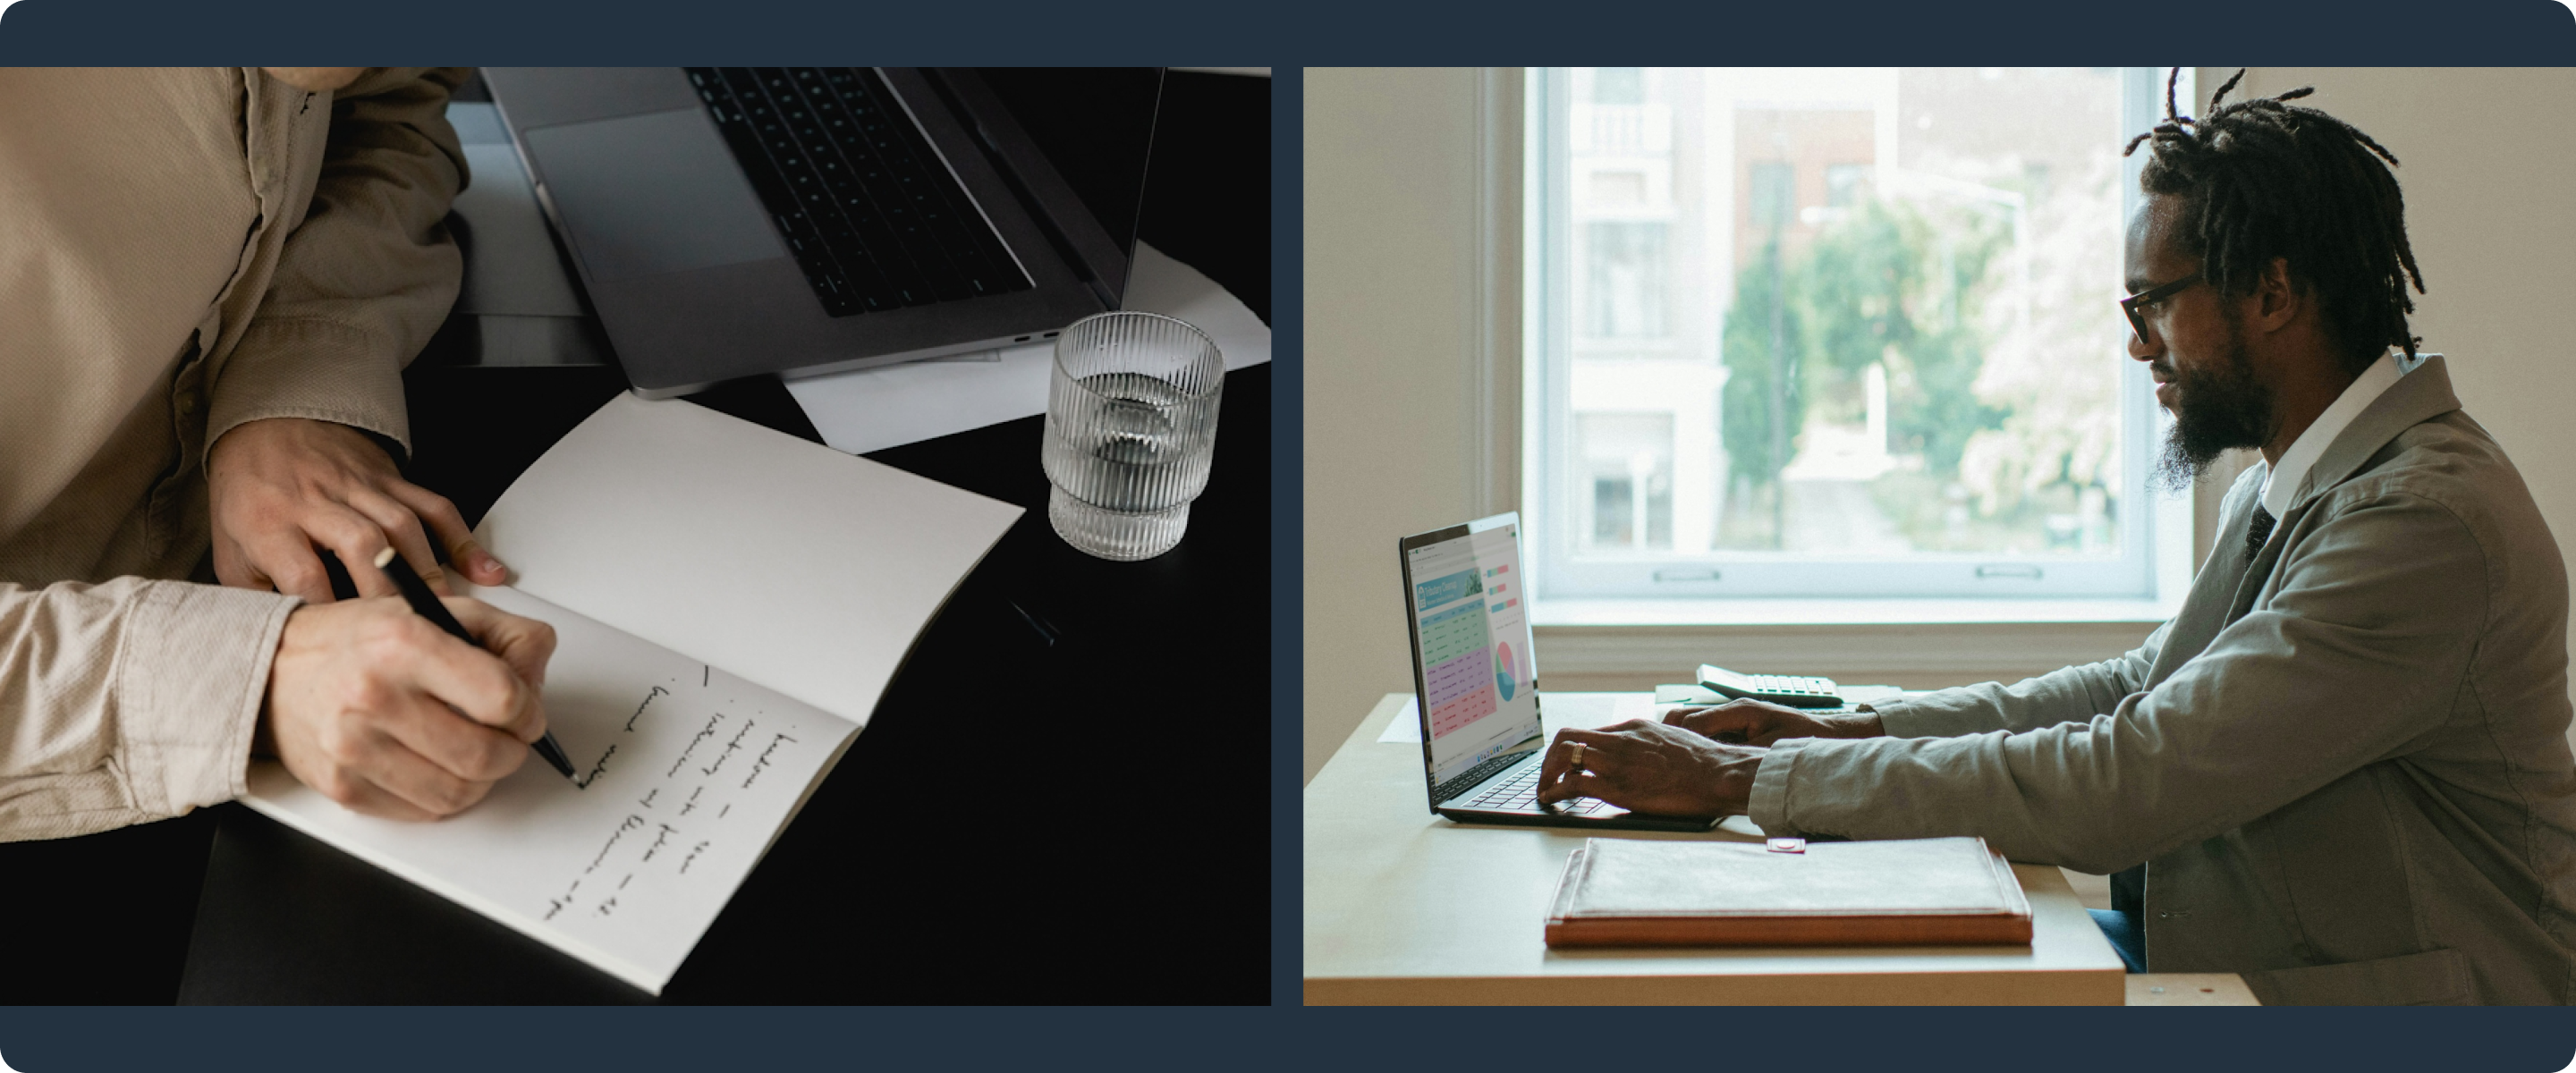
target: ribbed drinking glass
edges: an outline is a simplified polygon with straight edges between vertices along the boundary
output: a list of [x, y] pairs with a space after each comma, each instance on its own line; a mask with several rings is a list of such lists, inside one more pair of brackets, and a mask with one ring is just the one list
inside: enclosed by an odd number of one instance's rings
[[1190, 503], [1204, 490], [1209, 475], [1225, 370], [1218, 348], [1207, 335], [1183, 321], [1151, 313], [1121, 311], [1093, 315], [1064, 328], [1056, 342], [1042, 461], [1052, 486], [1048, 515], [1054, 528], [1073, 547], [1100, 558], [1127, 561], [1151, 558], [1171, 549], [1184, 536]]

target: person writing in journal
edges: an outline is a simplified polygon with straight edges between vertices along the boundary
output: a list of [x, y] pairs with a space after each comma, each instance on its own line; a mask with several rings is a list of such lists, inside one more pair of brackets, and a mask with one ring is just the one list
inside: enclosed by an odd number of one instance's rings
[[[463, 598], [445, 602], [484, 647], [453, 639], [408, 610], [373, 559], [388, 546], [444, 592], [440, 550], [474, 583], [501, 584], [505, 568], [475, 545], [452, 503], [399, 477], [392, 453], [409, 449], [400, 371], [446, 315], [460, 288], [461, 260], [441, 222], [467, 173], [444, 108], [464, 69], [229, 68], [83, 71], [0, 70], [0, 572], [0, 841], [63, 838], [177, 815], [240, 795], [253, 751], [278, 757], [300, 780], [361, 813], [425, 821], [466, 809], [521, 763], [546, 724], [538, 693], [554, 640], [549, 627]], [[334, 603], [318, 551], [334, 552], [365, 598]]]
[[2215, 547], [2178, 614], [2127, 655], [2010, 684], [1983, 683], [1824, 716], [1748, 701], [1555, 736], [1544, 759], [1541, 800], [1595, 797], [1642, 813], [1746, 815], [1768, 834], [1884, 839], [1976, 835], [2012, 859], [2114, 875], [2114, 912], [2096, 914], [2133, 971], [2240, 973], [2264, 1003], [2565, 1003], [2576, 999], [2576, 764], [2568, 748], [2567, 583], [2560, 552], [2514, 465], [2455, 399], [2443, 357], [2417, 353], [2407, 286], [2422, 290], [2387, 149], [2324, 111], [2289, 103], [2309, 90], [2221, 106], [2232, 78], [2197, 122], [2174, 114], [2145, 137], [2144, 202], [2126, 232], [2130, 356], [2149, 365], [2173, 426], [2160, 472], [2182, 485], [2231, 447], [2263, 453], [2227, 494]]

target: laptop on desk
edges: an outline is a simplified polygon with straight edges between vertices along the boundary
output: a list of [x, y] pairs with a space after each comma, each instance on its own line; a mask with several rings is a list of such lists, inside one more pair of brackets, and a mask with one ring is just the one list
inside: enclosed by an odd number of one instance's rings
[[1535, 799], [1546, 740], [1521, 564], [1517, 513], [1508, 513], [1400, 539], [1399, 548], [1429, 802], [1433, 812], [1458, 822], [1693, 831], [1714, 827], [1715, 818], [1662, 817], [1631, 812], [1588, 797], [1542, 807]]
[[1162, 78], [1161, 68], [1040, 69], [702, 68], [484, 68], [483, 75], [546, 215], [563, 240], [620, 363], [638, 394], [658, 399], [757, 374], [813, 375], [1036, 342], [1082, 317], [1119, 307], [1128, 278]]

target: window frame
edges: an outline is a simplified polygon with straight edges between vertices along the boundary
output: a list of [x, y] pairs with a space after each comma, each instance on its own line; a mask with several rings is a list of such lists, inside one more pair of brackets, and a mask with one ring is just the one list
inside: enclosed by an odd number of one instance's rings
[[[1517, 211], [1521, 246], [1520, 339], [1519, 400], [1515, 444], [1520, 479], [1509, 495], [1530, 521], [1533, 594], [1539, 606], [1605, 602], [1625, 606], [1675, 602], [1770, 603], [1793, 599], [1926, 601], [2013, 600], [2162, 605], [2177, 601], [2191, 570], [2195, 528], [2192, 498], [2156, 494], [2147, 487], [2147, 468], [2168, 419], [2155, 405], [2144, 365], [2123, 364], [2117, 405], [2122, 416], [2123, 502], [2117, 558], [2081, 560], [1970, 553], [1921, 553], [1904, 560], [1864, 560], [1788, 552], [1723, 551], [1679, 556], [1665, 550], [1615, 554], [1589, 550], [1579, 495], [1590, 492], [1588, 467], [1569, 453], [1576, 420], [1572, 387], [1575, 318], [1572, 258], [1550, 256], [1580, 240], [1571, 202], [1571, 81], [1560, 69], [1516, 69], [1519, 92], [1489, 103], [1488, 123], [1496, 110], [1518, 107], [1518, 160], [1489, 167], [1489, 176], [1519, 175], [1519, 206], [1488, 205], [1497, 214]], [[2143, 131], [2160, 120], [2164, 68], [2127, 68], [2122, 70], [2121, 127]], [[2134, 206], [2140, 155], [2122, 161], [2123, 215]]]

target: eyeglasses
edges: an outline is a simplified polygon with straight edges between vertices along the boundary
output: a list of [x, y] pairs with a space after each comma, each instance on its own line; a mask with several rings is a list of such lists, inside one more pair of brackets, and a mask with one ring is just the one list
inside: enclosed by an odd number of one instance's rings
[[2119, 305], [2132, 327], [2138, 342], [2142, 345], [2148, 343], [2147, 328], [2141, 309], [2177, 294], [2202, 281], [2202, 276], [2197, 272], [2183, 278], [2119, 299]]

